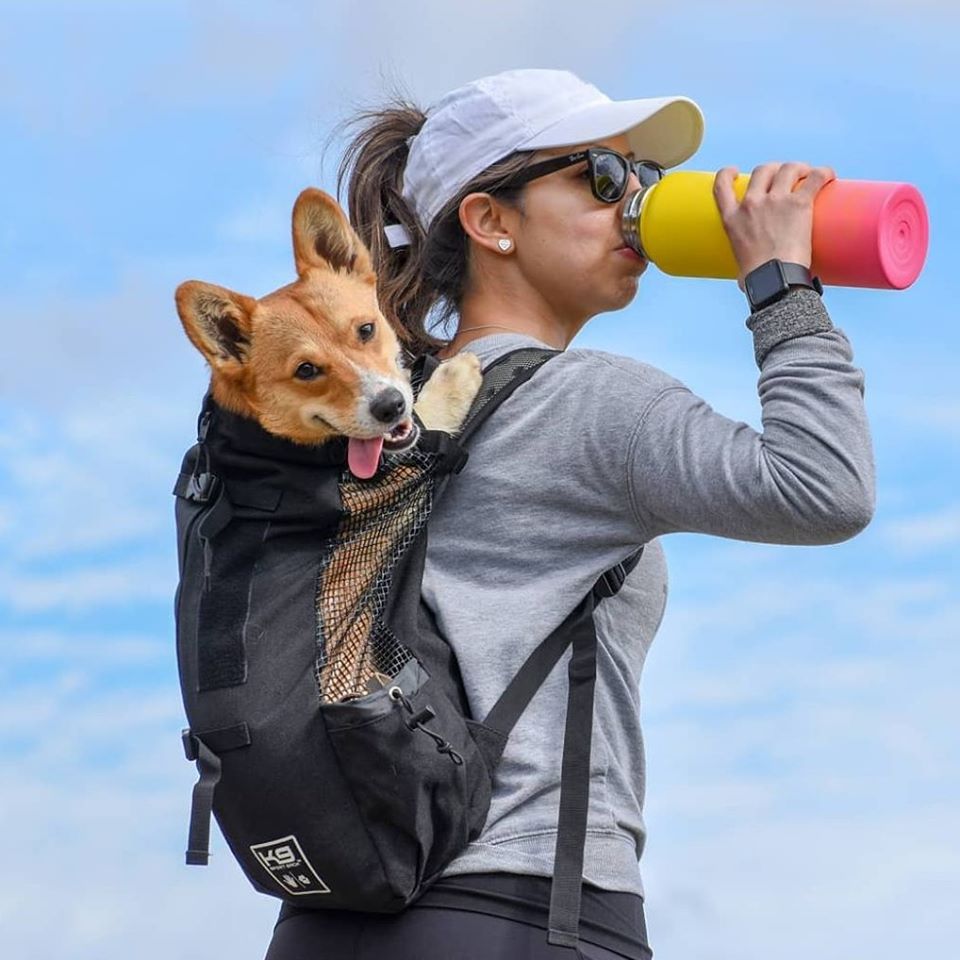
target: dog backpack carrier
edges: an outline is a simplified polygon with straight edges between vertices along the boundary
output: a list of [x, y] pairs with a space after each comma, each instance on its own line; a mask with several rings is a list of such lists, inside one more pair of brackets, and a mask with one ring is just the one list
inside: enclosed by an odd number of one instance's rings
[[[185, 753], [199, 768], [190, 817], [187, 864], [207, 863], [211, 811], [236, 859], [255, 889], [296, 905], [392, 913], [415, 901], [484, 825], [498, 763], [514, 723], [565, 651], [572, 647], [548, 939], [552, 943], [577, 945], [596, 661], [593, 606], [618, 590], [640, 552], [604, 574], [558, 628], [538, 644], [486, 717], [471, 717], [455, 657], [420, 594], [431, 507], [467, 461], [466, 443], [485, 418], [557, 351], [523, 348], [491, 363], [458, 438], [423, 428], [413, 448], [387, 456], [375, 477], [359, 480], [347, 470], [345, 437], [312, 448], [287, 441], [205, 399], [199, 420], [198, 443], [187, 452], [175, 489], [180, 580], [175, 601], [179, 674], [188, 727], [182, 734]], [[410, 371], [415, 395], [439, 363], [427, 354]]]

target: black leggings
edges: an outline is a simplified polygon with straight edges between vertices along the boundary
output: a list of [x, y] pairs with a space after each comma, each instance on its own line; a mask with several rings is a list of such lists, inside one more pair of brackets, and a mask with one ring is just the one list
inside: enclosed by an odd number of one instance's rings
[[352, 914], [336, 912], [299, 913], [278, 921], [265, 960], [577, 960], [623, 960], [623, 955], [595, 945], [581, 942], [580, 950], [548, 944], [546, 929], [514, 920], [468, 911], [434, 907], [412, 907], [398, 914]]

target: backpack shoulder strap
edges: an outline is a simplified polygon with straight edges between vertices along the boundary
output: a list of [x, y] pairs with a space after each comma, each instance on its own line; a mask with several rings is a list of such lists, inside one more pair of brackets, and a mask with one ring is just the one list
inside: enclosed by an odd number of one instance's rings
[[[453, 472], [458, 473], [467, 460], [468, 454], [465, 448], [466, 442], [481, 424], [512, 392], [529, 379], [550, 358], [564, 351], [535, 347], [527, 347], [510, 351], [492, 361], [483, 371], [483, 381], [457, 434], [448, 437], [444, 446], [459, 452], [459, 460], [453, 468]], [[411, 384], [416, 399], [424, 386], [441, 363], [433, 353], [420, 355], [411, 367]]]
[[458, 435], [458, 440], [462, 445], [468, 440], [485, 419], [523, 383], [530, 379], [543, 364], [563, 351], [537, 347], [524, 347], [506, 353], [492, 361], [483, 371], [483, 381]]
[[[532, 698], [571, 643], [570, 626], [582, 617], [584, 606], [588, 604], [591, 614], [600, 598], [614, 595], [620, 587], [628, 574], [638, 563], [644, 550], [643, 545], [626, 559], [601, 575], [591, 592], [568, 616], [562, 623], [533, 650], [482, 722], [497, 729], [504, 737], [508, 735]], [[616, 588], [601, 593], [601, 586], [611, 578], [615, 581], [619, 578]]]
[[[545, 362], [563, 351], [537, 347], [524, 347], [505, 353], [491, 362], [483, 371], [483, 381], [455, 443], [462, 447], [480, 425], [512, 392], [529, 379]], [[592, 589], [596, 603], [617, 593], [628, 575], [640, 560], [645, 547], [641, 546], [636, 552], [602, 574]], [[427, 353], [418, 357], [411, 370], [411, 382], [417, 395], [441, 362], [434, 354]]]
[[[481, 385], [458, 431], [452, 434], [441, 431], [429, 431], [425, 443], [428, 448], [442, 454], [440, 474], [460, 473], [469, 458], [466, 441], [487, 417], [518, 387], [530, 377], [547, 359], [563, 351], [540, 348], [521, 348], [498, 357], [484, 369]], [[432, 352], [418, 356], [410, 368], [410, 381], [416, 403], [424, 387], [442, 362]], [[413, 418], [421, 430], [426, 429], [414, 407]]]
[[593, 587], [594, 598], [598, 604], [602, 599], [613, 596], [620, 590], [628, 574], [638, 565], [645, 547], [641, 545], [634, 553], [602, 574]]

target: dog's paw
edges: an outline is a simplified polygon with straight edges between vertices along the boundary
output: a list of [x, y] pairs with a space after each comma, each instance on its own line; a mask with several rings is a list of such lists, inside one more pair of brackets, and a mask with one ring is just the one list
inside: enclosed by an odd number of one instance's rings
[[471, 403], [482, 382], [481, 363], [476, 354], [464, 351], [440, 364], [428, 382], [427, 387], [436, 384], [452, 398], [469, 396]]
[[424, 386], [415, 406], [416, 412], [427, 428], [456, 434], [462, 424], [482, 383], [481, 361], [474, 353], [462, 352], [441, 363]]

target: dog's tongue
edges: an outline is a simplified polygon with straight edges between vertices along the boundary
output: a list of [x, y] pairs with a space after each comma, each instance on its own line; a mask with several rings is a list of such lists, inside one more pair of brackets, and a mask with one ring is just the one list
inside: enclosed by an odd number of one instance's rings
[[348, 438], [348, 467], [357, 478], [368, 479], [376, 473], [379, 463], [383, 440], [382, 435], [371, 439]]

